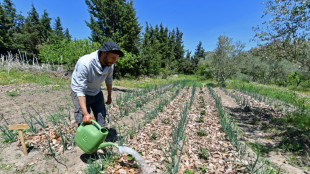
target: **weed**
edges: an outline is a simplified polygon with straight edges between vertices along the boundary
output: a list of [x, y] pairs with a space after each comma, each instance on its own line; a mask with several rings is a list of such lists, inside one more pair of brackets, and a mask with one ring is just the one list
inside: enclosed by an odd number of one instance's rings
[[135, 163], [131, 166], [134, 168], [139, 168], [139, 165], [136, 163]]
[[170, 122], [170, 118], [164, 118], [160, 121], [165, 124], [169, 124]]
[[3, 169], [7, 167], [7, 165], [5, 164], [1, 164], [0, 167], [0, 169]]
[[127, 155], [128, 160], [134, 160], [134, 157], [130, 154]]
[[258, 143], [248, 143], [251, 148], [252, 148], [255, 153], [256, 151], [256, 154], [263, 154], [267, 153], [268, 154], [271, 150], [272, 152], [272, 148], [268, 147], [265, 146]]
[[204, 121], [204, 117], [202, 116], [200, 116], [196, 118], [196, 122], [201, 123], [205, 122]]
[[207, 135], [206, 131], [202, 130], [198, 130], [197, 135], [200, 136], [206, 136]]
[[200, 103], [200, 108], [205, 108], [206, 106], [206, 104], [204, 103]]
[[150, 135], [150, 140], [156, 140], [157, 139], [157, 135], [156, 132], [152, 132], [151, 137]]
[[184, 169], [184, 173], [187, 174], [193, 174], [191, 171], [186, 169], [185, 171]]
[[134, 138], [135, 128], [133, 126], [132, 128], [128, 130], [129, 138], [132, 139]]
[[200, 149], [200, 153], [199, 151], [198, 156], [199, 158], [207, 161], [209, 158], [209, 153], [205, 150], [207, 149], [201, 148]]
[[199, 96], [199, 100], [202, 101], [204, 100], [203, 96]]
[[200, 115], [206, 115], [206, 111], [204, 110], [203, 109], [200, 113]]
[[17, 89], [10, 91], [6, 92], [6, 95], [12, 97], [20, 96], [20, 93], [18, 89]]
[[200, 168], [201, 172], [206, 173], [208, 168], [206, 168], [208, 167], [204, 165]]

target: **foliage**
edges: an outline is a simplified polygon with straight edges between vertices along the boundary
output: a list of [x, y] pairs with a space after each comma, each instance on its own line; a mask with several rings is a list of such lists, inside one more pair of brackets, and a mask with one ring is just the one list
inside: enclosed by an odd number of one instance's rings
[[[4, 0], [4, 2], [0, 4], [0, 31], [1, 35], [0, 42], [0, 53], [7, 53], [9, 50], [16, 54], [19, 50], [22, 53], [26, 53], [29, 55], [36, 56], [39, 52], [43, 44], [50, 43], [48, 42], [58, 40], [64, 38], [63, 29], [61, 25], [59, 16], [56, 18], [55, 25], [55, 30], [53, 30], [50, 24], [51, 19], [45, 9], [43, 13], [40, 18], [38, 13], [36, 9], [33, 4], [31, 9], [28, 13], [27, 17], [25, 17], [21, 14], [17, 14], [13, 4], [11, 0]], [[66, 33], [67, 33], [66, 38], [69, 39], [69, 32], [67, 28]], [[63, 37], [56, 37], [57, 35], [61, 35]]]
[[270, 56], [271, 55], [278, 59], [286, 59], [291, 61], [296, 62], [296, 61], [309, 68], [309, 29], [310, 31], [309, 22], [310, 2], [301, 0], [269, 0], [265, 2], [265, 10], [263, 15], [267, 20], [262, 23], [262, 25], [255, 28], [254, 29], [256, 33], [255, 37], [256, 37], [262, 41], [267, 42], [266, 45], [271, 52]]
[[141, 28], [138, 22], [133, 5], [133, 1], [113, 0], [86, 0], [85, 2], [89, 9], [90, 15], [90, 22], [86, 22], [87, 26], [91, 29], [91, 37], [90, 39], [94, 42], [102, 43], [108, 40], [112, 40], [117, 43], [125, 50], [134, 54], [138, 54], [137, 44]]
[[125, 56], [118, 59], [118, 60], [115, 65], [114, 73], [114, 77], [117, 78], [124, 77], [128, 77], [130, 78], [132, 76], [137, 77], [139, 74], [139, 69], [138, 65], [139, 61], [135, 55], [131, 53], [124, 51]]
[[54, 84], [55, 85], [64, 85], [69, 83], [69, 81], [64, 79], [59, 78], [47, 73], [40, 73], [34, 72], [36, 73], [30, 72], [23, 72], [16, 70], [11, 70], [10, 73], [7, 73], [7, 71], [3, 70], [0, 69], [0, 85], [17, 84], [32, 83], [36, 83], [42, 85]]
[[39, 57], [41, 61], [54, 64], [65, 64], [68, 71], [69, 70], [73, 70], [75, 64], [80, 57], [86, 54], [88, 54], [94, 51], [99, 48], [99, 44], [95, 42], [91, 43], [90, 41], [86, 39], [82, 40], [71, 40], [64, 39], [60, 40], [56, 40], [54, 43], [48, 44], [44, 44], [40, 52]]
[[203, 42], [199, 41], [199, 44], [198, 44], [193, 57], [194, 63], [196, 66], [197, 66], [200, 59], [204, 59], [205, 57], [205, 51], [203, 47], [202, 48], [202, 43]]
[[297, 107], [301, 110], [305, 110], [303, 109], [309, 110], [310, 108], [310, 103], [306, 96], [304, 97], [297, 95], [295, 91], [288, 90], [284, 88], [281, 88], [273, 86], [267, 86], [259, 85], [251, 83], [247, 83], [238, 81], [230, 81], [229, 86], [233, 87], [233, 88], [246, 91], [255, 93], [266, 96], [273, 99], [277, 99], [288, 103], [293, 105]]
[[244, 48], [244, 45], [239, 42], [237, 42], [234, 44], [232, 43], [232, 39], [226, 36], [219, 36], [218, 39], [217, 48], [216, 48], [212, 57], [212, 63], [214, 67], [213, 71], [214, 75], [214, 77], [218, 83], [222, 86], [228, 78], [235, 74], [237, 70], [238, 60], [243, 57], [242, 49]]
[[189, 66], [184, 63], [188, 63], [184, 57], [184, 48], [182, 38], [183, 34], [178, 28], [169, 32], [168, 28], [161, 25], [159, 26], [157, 25], [154, 27], [148, 24], [147, 25], [143, 37], [142, 42], [142, 46], [139, 58], [139, 69], [141, 74], [146, 75], [159, 75], [161, 71], [163, 76], [165, 76], [164, 72], [165, 73], [170, 74], [176, 73], [180, 73], [184, 72], [184, 67]]
[[[15, 131], [9, 130], [8, 126], [6, 125], [2, 126], [0, 126], [1, 133], [0, 136], [4, 139], [3, 142], [11, 142], [15, 141], [15, 138], [17, 135], [18, 134], [17, 131]], [[8, 124], [7, 121], [6, 124]]]

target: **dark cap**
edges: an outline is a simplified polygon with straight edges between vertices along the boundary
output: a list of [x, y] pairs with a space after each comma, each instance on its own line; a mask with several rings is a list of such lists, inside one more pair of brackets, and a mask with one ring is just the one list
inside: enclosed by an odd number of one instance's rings
[[106, 52], [111, 52], [119, 55], [119, 57], [123, 57], [124, 55], [125, 54], [121, 51], [119, 46], [115, 43], [111, 41], [105, 41], [103, 45], [99, 51]]

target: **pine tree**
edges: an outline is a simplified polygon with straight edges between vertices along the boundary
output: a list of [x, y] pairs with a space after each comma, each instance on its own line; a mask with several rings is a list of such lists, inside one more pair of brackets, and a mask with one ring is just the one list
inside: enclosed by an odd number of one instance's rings
[[[183, 34], [177, 27], [176, 31], [175, 46], [174, 50], [175, 54], [175, 59], [178, 65], [182, 62], [182, 61], [184, 57], [184, 47], [182, 39]], [[181, 70], [179, 66], [178, 66], [177, 69], [178, 72], [181, 72]]]
[[64, 38], [68, 40], [69, 42], [71, 40], [71, 36], [67, 27], [64, 34]]
[[156, 29], [155, 29], [147, 24], [142, 42], [142, 48], [140, 58], [140, 63], [141, 73], [147, 75], [158, 75], [160, 71], [160, 65], [161, 67], [160, 60], [161, 56], [159, 52], [158, 51], [160, 48], [160, 44], [157, 38], [156, 37]]
[[11, 0], [4, 0], [3, 4], [0, 4], [0, 48], [0, 52], [3, 53], [9, 50], [14, 51], [12, 47], [13, 43], [13, 35], [17, 30], [16, 22], [17, 20], [16, 10]]
[[42, 44], [41, 35], [40, 29], [41, 29], [40, 23], [39, 16], [33, 4], [31, 9], [28, 13], [28, 15], [26, 19], [24, 24], [21, 29], [21, 35], [19, 35], [19, 39], [23, 44], [25, 48], [25, 51], [30, 54], [38, 54], [39, 50], [38, 51], [38, 46]]
[[161, 68], [165, 68], [169, 69], [168, 59], [170, 59], [166, 56], [168, 55], [169, 46], [168, 41], [169, 43], [168, 33], [168, 29], [167, 27], [163, 27], [163, 26], [161, 23], [159, 27], [158, 39], [160, 44], [160, 48], [159, 52], [161, 56]]
[[4, 53], [7, 50], [8, 46], [8, 45], [6, 41], [10, 40], [9, 39], [8, 32], [7, 34], [7, 29], [5, 24], [7, 20], [7, 15], [6, 17], [5, 11], [1, 4], [0, 5], [0, 53]]
[[63, 28], [61, 22], [60, 17], [57, 17], [54, 24], [54, 28], [53, 29], [56, 36], [57, 40], [61, 40], [64, 39], [64, 35]]
[[40, 20], [41, 32], [42, 39], [41, 39], [43, 43], [47, 42], [49, 37], [50, 37], [52, 31], [51, 24], [51, 19], [48, 15], [47, 11], [45, 9], [43, 14], [44, 15], [42, 15]]
[[167, 54], [168, 62], [169, 68], [170, 66], [171, 73], [177, 73], [177, 69], [178, 65], [177, 61], [175, 59], [175, 50], [174, 52], [176, 45], [175, 40], [176, 36], [175, 34], [175, 30], [171, 30], [173, 31], [169, 32], [169, 36], [168, 45], [169, 48]]
[[203, 42], [199, 41], [199, 44], [198, 44], [194, 54], [194, 60], [195, 66], [197, 66], [199, 61], [201, 58], [204, 59], [205, 53], [205, 51], [203, 47], [202, 48], [202, 43]]
[[124, 0], [86, 0], [86, 3], [89, 9], [90, 15], [90, 22], [86, 22], [87, 26], [90, 28], [92, 33], [90, 38], [93, 42], [97, 42], [102, 43], [107, 40], [112, 40], [117, 43], [125, 50], [132, 53], [137, 54], [138, 52], [137, 44], [139, 40], [139, 35], [141, 30], [141, 26], [138, 23], [132, 1], [127, 2]]

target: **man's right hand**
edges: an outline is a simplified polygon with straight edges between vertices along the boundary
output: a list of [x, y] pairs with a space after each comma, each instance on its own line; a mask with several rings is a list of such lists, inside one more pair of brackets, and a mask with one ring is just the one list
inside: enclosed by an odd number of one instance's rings
[[87, 124], [91, 123], [90, 119], [91, 121], [91, 119], [95, 120], [95, 119], [92, 115], [88, 114], [86, 114], [83, 116], [83, 120], [82, 121]]

